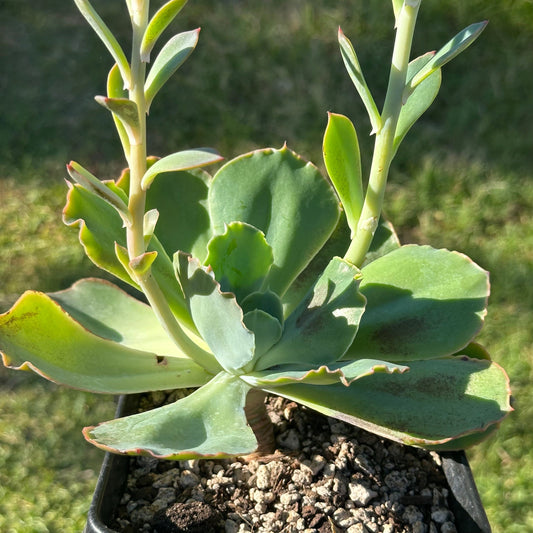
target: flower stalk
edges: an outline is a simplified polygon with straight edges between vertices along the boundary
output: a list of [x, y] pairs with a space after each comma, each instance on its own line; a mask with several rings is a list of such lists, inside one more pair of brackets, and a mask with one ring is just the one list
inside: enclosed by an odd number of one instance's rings
[[376, 132], [375, 146], [366, 195], [356, 231], [348, 250], [344, 258], [356, 266], [361, 266], [369, 249], [380, 218], [389, 170], [394, 154], [393, 145], [398, 121], [403, 103], [403, 95], [405, 86], [414, 31], [421, 0], [405, 0], [397, 18], [397, 28], [387, 91], [381, 117], [381, 128]]

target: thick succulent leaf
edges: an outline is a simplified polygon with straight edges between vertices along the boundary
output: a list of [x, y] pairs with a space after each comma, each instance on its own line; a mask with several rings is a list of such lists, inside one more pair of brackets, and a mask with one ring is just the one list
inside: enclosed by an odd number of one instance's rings
[[188, 302], [191, 315], [198, 331], [213, 353], [220, 365], [230, 373], [239, 371], [252, 361], [254, 355], [255, 343], [254, 334], [244, 326], [243, 313], [233, 293], [223, 293], [218, 282], [214, 278], [211, 272], [207, 272], [198, 260], [179, 251], [174, 258], [177, 277]]
[[162, 173], [175, 172], [189, 170], [218, 162], [224, 159], [216, 151], [210, 148], [200, 148], [196, 149], [186, 150], [171, 154], [163, 158], [158, 160], [147, 169], [142, 179], [141, 185], [144, 191], [149, 189], [157, 175]]
[[187, 2], [187, 0], [170, 0], [161, 7], [155, 14], [150, 21], [146, 29], [142, 39], [140, 52], [141, 54], [141, 60], [144, 62], [149, 62], [150, 57], [150, 53], [159, 37], [172, 21]]
[[205, 385], [188, 396], [172, 404], [142, 413], [110, 421], [97, 426], [84, 428], [84, 435], [89, 442], [107, 451], [125, 454], [143, 454], [168, 459], [181, 460], [199, 458], [221, 458], [252, 453], [257, 447], [257, 441], [251, 428], [247, 424], [244, 409], [247, 394], [250, 387], [238, 378], [222, 372]]
[[215, 277], [221, 286], [221, 290], [225, 292], [233, 292], [236, 296], [238, 302], [250, 294], [259, 290], [262, 286], [266, 279], [274, 260], [272, 249], [266, 240], [263, 232], [248, 224], [240, 222], [232, 222], [226, 226], [224, 234], [214, 236], [208, 244], [208, 255], [204, 263], [213, 269]]
[[240, 302], [240, 306], [245, 314], [254, 310], [261, 310], [270, 315], [283, 325], [284, 320], [283, 313], [283, 307], [280, 298], [273, 292], [269, 290], [262, 292], [253, 292]]
[[358, 60], [356, 53], [352, 44], [348, 38], [347, 38], [339, 27], [338, 38], [342, 58], [348, 73], [365, 106], [372, 125], [372, 132], [374, 133], [380, 130], [382, 121], [381, 117], [371, 93], [368, 87]]
[[197, 45], [200, 29], [195, 30], [181, 33], [171, 38], [162, 49], [157, 56], [148, 74], [145, 84], [145, 96], [148, 109], [149, 108], [156, 94], [178, 68], [182, 65], [192, 52]]
[[328, 122], [323, 141], [323, 156], [327, 171], [341, 201], [351, 231], [354, 235], [364, 201], [364, 196], [362, 180], [361, 160], [358, 139], [354, 125], [347, 117], [338, 114], [328, 113]]
[[88, 0], [74, 0], [74, 1], [80, 12], [104, 44], [119, 67], [125, 87], [131, 88], [131, 72], [129, 64], [125, 55], [121, 47], [113, 34], [106, 25]]
[[[95, 264], [126, 282], [138, 288], [115, 254], [115, 242], [122, 247], [126, 247], [126, 236], [121, 218], [114, 209], [103, 200], [94, 194], [79, 186], [75, 185], [70, 188], [63, 214], [64, 221], [67, 225], [79, 227], [79, 237], [87, 255]], [[152, 266], [152, 273], [163, 291], [174, 314], [188, 327], [194, 330], [194, 325], [179, 285], [175, 277], [173, 265], [171, 260], [155, 236], [150, 241], [149, 251], [157, 251], [157, 258]], [[120, 190], [112, 182], [108, 183], [104, 182], [106, 186], [114, 187], [114, 191]]]
[[[0, 316], [0, 347], [5, 365], [16, 369], [33, 370], [49, 380], [76, 388], [102, 393], [119, 394], [198, 386], [211, 379], [206, 372], [165, 340], [166, 335], [154, 319], [149, 308], [129, 297], [111, 284], [95, 281], [83, 281], [66, 291], [48, 296], [42, 293], [28, 291], [18, 301], [11, 310]], [[65, 304], [65, 310], [58, 302]]]
[[462, 52], [476, 40], [487, 25], [488, 21], [481, 22], [472, 24], [459, 33], [437, 52], [429, 62], [423, 66], [410, 81], [408, 85], [411, 89], [415, 87], [423, 81], [438, 69], [442, 68], [446, 64]]
[[[407, 133], [421, 116], [431, 105], [439, 92], [442, 79], [441, 69], [437, 69], [423, 81], [417, 85], [407, 99], [401, 110], [398, 120], [393, 147], [396, 152]], [[428, 53], [412, 61], [408, 66], [407, 77], [408, 81], [425, 65], [429, 63], [434, 55], [433, 53]]]
[[325, 243], [335, 227], [340, 213], [337, 199], [333, 189], [314, 166], [306, 162], [284, 146], [281, 150], [265, 149], [241, 156], [227, 163], [215, 175], [209, 193], [209, 207], [214, 233], [221, 234], [225, 232], [225, 225], [235, 221], [246, 222], [262, 231], [273, 250], [274, 264], [269, 274], [268, 281], [270, 289], [279, 294], [283, 294], [293, 281]]
[[279, 320], [275, 318], [270, 314], [260, 309], [255, 309], [244, 314], [243, 321], [247, 329], [253, 332], [255, 337], [255, 360], [267, 352], [281, 337], [283, 329]]
[[296, 384], [266, 389], [312, 408], [322, 413], [345, 421], [395, 441], [414, 446], [442, 449], [473, 443], [489, 434], [491, 426], [499, 423], [512, 409], [509, 402], [510, 394], [508, 378], [503, 369], [494, 363], [475, 359], [450, 357], [448, 358], [409, 362], [409, 372], [392, 374], [374, 373], [358, 380], [348, 387], [341, 384], [321, 386], [302, 384]]
[[258, 361], [256, 368], [260, 370], [282, 364], [295, 364], [309, 367], [335, 361], [341, 358], [353, 341], [365, 306], [365, 299], [358, 290], [360, 270], [347, 262], [337, 257], [332, 260], [306, 296], [285, 322], [283, 334], [278, 343]]
[[[341, 217], [334, 232], [328, 241], [302, 273], [298, 277], [283, 296], [283, 304], [286, 316], [292, 312], [304, 297], [307, 292], [328, 264], [331, 257], [344, 255], [350, 244], [350, 230], [347, 224], [345, 217]], [[365, 258], [363, 266], [387, 253], [400, 247], [400, 241], [391, 223], [381, 217], [369, 250]]]
[[406, 245], [374, 261], [363, 268], [360, 291], [368, 300], [355, 341], [345, 356], [346, 360], [363, 357], [399, 361], [436, 357], [453, 354], [469, 343], [480, 330], [484, 319], [489, 291], [488, 273], [475, 264], [467, 256], [446, 250], [437, 250], [427, 246]]
[[76, 162], [72, 161], [67, 165], [67, 170], [72, 179], [87, 190], [95, 194], [114, 207], [123, 220], [127, 224], [131, 224], [131, 215], [128, 209], [127, 200], [120, 190], [115, 191], [92, 174]]
[[377, 372], [384, 372], [388, 373], [408, 371], [408, 366], [370, 359], [362, 359], [355, 361], [328, 363], [317, 368], [307, 369], [290, 365], [281, 366], [268, 370], [250, 373], [240, 377], [253, 386], [259, 388], [281, 386], [296, 383], [303, 383], [317, 385], [328, 385], [336, 383], [341, 383], [346, 386], [361, 378]]
[[[170, 256], [179, 250], [187, 252], [203, 260], [207, 253], [207, 244], [212, 235], [207, 204], [208, 191], [211, 178], [209, 174], [201, 169], [194, 169], [189, 171], [163, 173], [153, 182], [146, 195], [146, 207], [147, 211], [157, 210], [158, 216], [156, 234], [162, 245]], [[125, 191], [129, 190], [130, 169], [125, 169], [117, 182], [118, 186]], [[156, 157], [149, 157], [147, 162], [149, 167], [158, 161]]]

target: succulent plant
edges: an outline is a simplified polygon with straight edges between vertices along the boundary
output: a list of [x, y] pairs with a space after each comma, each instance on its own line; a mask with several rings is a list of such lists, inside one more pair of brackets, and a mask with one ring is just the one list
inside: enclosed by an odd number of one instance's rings
[[391, 224], [380, 215], [390, 162], [409, 129], [433, 101], [440, 87], [442, 66], [469, 45], [484, 28], [485, 22], [470, 26], [437, 52], [409, 61], [411, 42], [420, 0], [393, 0], [397, 29], [389, 86], [382, 113], [378, 111], [349, 39], [339, 30], [342, 59], [368, 111], [376, 141], [369, 181], [364, 188], [356, 129], [346, 116], [330, 113], [324, 139], [324, 160], [330, 179], [287, 147], [256, 150], [225, 163], [211, 176], [203, 167], [222, 160], [215, 150], [204, 148], [183, 151], [158, 159], [146, 155], [146, 115], [155, 94], [195, 48], [199, 30], [177, 34], [163, 46], [146, 75], [149, 56], [160, 35], [187, 1], [170, 0], [150, 18], [148, 0], [127, 0], [133, 28], [133, 51], [130, 60], [87, 0], [74, 0], [116, 61], [108, 77], [108, 94], [96, 100], [112, 113], [129, 166], [117, 180], [102, 181], [74, 161], [67, 168], [72, 179], [63, 216], [67, 225], [76, 227], [87, 255], [95, 264], [146, 295], [146, 303], [104, 280], [82, 279], [66, 290], [49, 294], [28, 291], [0, 319], [0, 347], [6, 367], [32, 370], [53, 381], [97, 393], [123, 394], [192, 387], [194, 392], [169, 405], [84, 429], [85, 439], [106, 450], [174, 459], [226, 457], [268, 450], [273, 445], [264, 410], [265, 394], [275, 394], [402, 443], [432, 449], [458, 449], [476, 443], [491, 433], [511, 410], [508, 375], [474, 340], [483, 325], [489, 293], [488, 273], [463, 254], [427, 246], [401, 245]]

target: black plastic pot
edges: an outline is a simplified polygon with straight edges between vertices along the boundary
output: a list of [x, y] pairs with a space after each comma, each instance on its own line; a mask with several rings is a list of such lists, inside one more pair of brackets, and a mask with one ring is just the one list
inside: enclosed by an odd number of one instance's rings
[[[455, 521], [458, 533], [491, 533], [491, 528], [482, 503], [466, 456], [463, 451], [440, 453], [443, 471], [449, 485], [450, 493], [449, 505], [455, 516]], [[108, 527], [111, 522], [124, 490], [128, 478], [129, 457], [106, 453], [91, 504], [84, 533], [118, 533]], [[140, 395], [120, 396], [116, 415], [118, 417], [126, 416], [136, 412]]]

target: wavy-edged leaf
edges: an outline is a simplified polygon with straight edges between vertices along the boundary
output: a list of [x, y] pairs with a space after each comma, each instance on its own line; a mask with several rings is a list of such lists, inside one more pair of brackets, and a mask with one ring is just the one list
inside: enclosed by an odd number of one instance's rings
[[[124, 87], [124, 86], [121, 74], [116, 62], [109, 72], [107, 80], [107, 95], [111, 98], [127, 98], [128, 94]], [[112, 115], [123, 149], [126, 159], [129, 160], [131, 146], [128, 134], [124, 125], [118, 116], [114, 112]]]
[[425, 64], [409, 82], [408, 86], [411, 91], [434, 72], [442, 67], [462, 52], [476, 40], [487, 25], [488, 21], [471, 24], [460, 32], [437, 52], [429, 62]]
[[171, 343], [148, 306], [132, 298], [110, 283], [97, 280], [82, 280], [68, 290], [48, 295], [31, 291], [26, 292], [8, 312], [0, 316], [0, 347], [5, 365], [14, 368], [34, 371], [52, 381], [80, 389], [101, 393], [118, 394], [197, 386], [209, 381], [210, 376]]
[[268, 278], [269, 288], [279, 294], [283, 294], [293, 281], [325, 243], [337, 224], [340, 212], [337, 199], [333, 189], [314, 165], [304, 161], [286, 147], [280, 150], [265, 149], [241, 156], [227, 163], [216, 174], [209, 190], [209, 209], [214, 234], [224, 234], [226, 224], [236, 221], [246, 222], [262, 231], [273, 250], [274, 262]]
[[224, 159], [216, 150], [209, 148], [197, 148], [174, 153], [158, 160], [147, 169], [142, 179], [141, 184], [143, 190], [148, 190], [155, 178], [158, 174], [172, 172], [189, 170], [219, 162]]
[[312, 408], [324, 414], [337, 418], [387, 438], [412, 446], [436, 449], [461, 449], [466, 444], [473, 444], [484, 439], [499, 422], [511, 411], [509, 381], [503, 369], [495, 363], [475, 359], [450, 357], [448, 358], [409, 362], [409, 371], [404, 373], [375, 373], [357, 380], [348, 387], [338, 384], [324, 386], [297, 384], [265, 389]]
[[[393, 146], [395, 153], [406, 135], [411, 128], [426, 110], [428, 109], [435, 99], [440, 89], [442, 78], [441, 70], [437, 69], [422, 82], [416, 86], [403, 105], [399, 115]], [[410, 79], [426, 65], [430, 62], [434, 54], [428, 53], [416, 59], [409, 63], [407, 74], [407, 79]]]
[[[139, 287], [118, 259], [115, 253], [115, 243], [122, 247], [126, 247], [126, 234], [121, 219], [114, 209], [96, 195], [77, 185], [71, 185], [63, 213], [63, 219], [65, 224], [79, 228], [79, 239], [85, 250], [87, 256], [98, 266], [137, 288]], [[154, 251], [158, 254], [152, 266], [152, 274], [161, 288], [172, 310], [182, 323], [194, 331], [195, 327], [189, 312], [179, 285], [175, 277], [172, 261], [155, 235], [151, 240], [148, 251]], [[107, 186], [120, 190], [113, 182], [102, 182]]]
[[339, 27], [338, 34], [338, 39], [340, 47], [341, 55], [347, 71], [364, 104], [371, 122], [372, 128], [372, 133], [378, 132], [381, 128], [382, 119], [372, 95], [368, 87], [358, 60], [356, 53], [352, 44], [348, 38], [347, 38]]
[[365, 357], [398, 361], [410, 361], [416, 359], [439, 357], [455, 353], [468, 344], [480, 330], [485, 316], [489, 289], [488, 274], [465, 255], [443, 249], [439, 250], [426, 246], [406, 245], [374, 261], [363, 268], [360, 292], [367, 297], [367, 305], [355, 340], [345, 356], [346, 359]]
[[222, 291], [234, 293], [238, 302], [250, 294], [259, 290], [265, 281], [273, 263], [273, 253], [262, 232], [251, 225], [241, 222], [232, 222], [226, 226], [224, 234], [214, 236], [208, 244], [208, 255], [204, 263], [213, 269], [215, 277], [220, 284]]
[[123, 51], [117, 40], [98, 14], [88, 0], [74, 0], [74, 1], [80, 12], [104, 44], [117, 64], [120, 70], [124, 84], [127, 88], [131, 88], [131, 72], [129, 64]]
[[349, 386], [355, 381], [361, 378], [377, 372], [391, 373], [408, 371], [409, 367], [384, 361], [365, 359], [355, 361], [330, 363], [311, 369], [306, 369], [289, 365], [281, 366], [268, 370], [250, 373], [242, 377], [246, 382], [255, 387], [261, 388], [265, 387], [269, 388], [297, 383], [303, 383], [317, 385], [327, 385], [341, 383], [345, 386]]
[[358, 290], [360, 272], [355, 266], [335, 256], [303, 300], [286, 320], [282, 337], [268, 352], [259, 359], [256, 368], [260, 370], [282, 364], [295, 364], [307, 367], [331, 362], [339, 360], [352, 343], [357, 331], [359, 322], [365, 306], [365, 299]]
[[221, 366], [229, 372], [238, 372], [251, 362], [254, 356], [255, 344], [254, 334], [244, 326], [243, 313], [232, 293], [223, 293], [218, 282], [214, 278], [198, 260], [182, 252], [177, 252], [174, 258], [177, 277], [187, 300], [191, 315], [198, 331], [213, 353]]
[[177, 69], [182, 65], [192, 52], [197, 45], [200, 29], [190, 31], [181, 33], [171, 38], [162, 49], [157, 56], [148, 74], [145, 84], [145, 97], [148, 110], [156, 94]]
[[161, 7], [154, 15], [150, 21], [146, 29], [142, 39], [140, 51], [141, 59], [144, 62], [149, 62], [150, 58], [150, 54], [159, 37], [172, 21], [187, 2], [187, 0], [170, 0]]
[[172, 404], [142, 413], [110, 421], [97, 426], [84, 428], [84, 435], [89, 442], [107, 451], [125, 454], [148, 454], [158, 458], [181, 460], [199, 458], [222, 458], [252, 453], [257, 447], [257, 440], [245, 417], [244, 408], [249, 386], [237, 377], [221, 372], [207, 384], [186, 397]]
[[95, 194], [114, 208], [123, 220], [125, 224], [131, 224], [132, 219], [127, 206], [127, 198], [125, 198], [121, 190], [113, 190], [113, 188], [108, 186], [80, 165], [72, 160], [67, 166], [67, 170], [72, 179], [78, 183], [82, 187]]
[[351, 121], [346, 117], [340, 114], [328, 113], [328, 122], [323, 141], [323, 155], [326, 168], [343, 206], [347, 221], [352, 233], [355, 233], [364, 201], [360, 152], [358, 140], [355, 128]]

